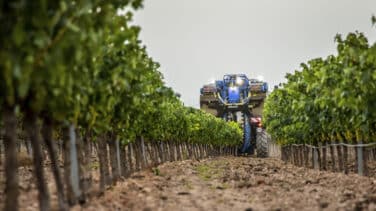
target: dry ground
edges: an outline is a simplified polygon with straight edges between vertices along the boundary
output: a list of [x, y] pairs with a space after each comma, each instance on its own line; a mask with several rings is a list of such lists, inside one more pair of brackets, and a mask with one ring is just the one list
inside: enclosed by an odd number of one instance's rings
[[[119, 183], [107, 191], [104, 196], [94, 197], [82, 207], [78, 206], [73, 207], [72, 210], [87, 210], [91, 211], [114, 210], [222, 210], [376, 210], [376, 179], [351, 175], [344, 175], [340, 173], [323, 172], [297, 167], [273, 158], [262, 159], [246, 157], [221, 157], [197, 161], [192, 160], [167, 163], [155, 168], [136, 173], [129, 178]], [[22, 180], [20, 185], [21, 191], [20, 203], [22, 210], [38, 210], [37, 194], [30, 168], [21, 168], [20, 172]], [[53, 180], [49, 179], [48, 187], [54, 191]], [[52, 195], [53, 207], [56, 207], [56, 196]], [[0, 192], [0, 207], [2, 204], [4, 195]], [[1, 182], [1, 187], [5, 178], [0, 178]], [[48, 171], [48, 178], [53, 178]]]
[[[327, 210], [376, 210], [376, 179], [352, 175], [348, 176], [338, 173], [322, 172], [301, 168], [291, 165], [285, 164], [279, 160], [271, 158], [263, 159], [240, 157], [223, 157], [197, 161], [188, 161], [168, 163], [153, 169], [134, 174], [131, 178], [120, 183], [102, 197], [93, 200], [82, 209], [95, 211], [104, 210]], [[78, 206], [74, 210], [82, 210]]]

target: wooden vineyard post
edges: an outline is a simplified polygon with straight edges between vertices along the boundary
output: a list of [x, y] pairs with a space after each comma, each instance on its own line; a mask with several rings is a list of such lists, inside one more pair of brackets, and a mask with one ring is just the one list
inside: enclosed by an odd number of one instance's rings
[[174, 162], [173, 154], [173, 150], [171, 141], [167, 141], [166, 145], [167, 149], [168, 161], [172, 162], [173, 160]]
[[308, 147], [309, 146], [303, 145], [305, 146], [304, 150], [305, 158], [305, 167], [309, 168], [309, 155], [310, 151]]
[[328, 145], [327, 141], [324, 141], [324, 146], [322, 148], [322, 168], [323, 170], [327, 170], [327, 149]]
[[[348, 146], [344, 145], [343, 151], [344, 157], [344, 162], [343, 160], [344, 166], [344, 173], [347, 174], [348, 174]], [[341, 136], [343, 140], [344, 143], [347, 144], [347, 140], [342, 136]]]
[[176, 144], [177, 148], [177, 160], [181, 161], [182, 159], [182, 155], [181, 144], [179, 143]]
[[124, 161], [122, 158], [122, 153], [123, 155], [124, 151], [119, 139], [117, 137], [116, 142], [116, 152], [117, 164], [119, 177], [121, 177], [124, 173], [123, 165]]
[[288, 161], [287, 150], [288, 152], [288, 146], [285, 145], [283, 148], [284, 162], [287, 163]]
[[159, 144], [159, 154], [161, 162], [159, 163], [164, 163], [165, 161], [165, 155], [164, 144], [162, 140]]
[[133, 159], [132, 161], [133, 156], [132, 153], [133, 155], [133, 150], [132, 143], [128, 143], [128, 147], [127, 154], [128, 160], [127, 158], [128, 162], [128, 175], [129, 175], [134, 172], [134, 168], [135, 169], [133, 165]]
[[367, 167], [368, 154], [366, 148], [368, 146], [363, 146], [363, 142], [361, 140], [359, 143], [358, 141], [358, 146], [356, 147], [357, 153], [357, 170], [359, 175], [363, 176], [367, 176], [368, 174], [368, 165]]
[[287, 149], [288, 151], [287, 146], [283, 146], [283, 158], [284, 162], [288, 162]]
[[106, 141], [108, 148], [108, 155], [110, 167], [110, 177], [109, 177], [111, 182], [109, 183], [114, 184], [115, 184], [117, 180], [119, 175], [118, 172], [117, 164], [116, 151], [116, 143], [114, 139], [114, 137], [112, 133], [109, 133], [108, 136], [107, 143]]
[[296, 145], [295, 148], [296, 163], [296, 166], [300, 166], [300, 161], [301, 163], [300, 158], [300, 145]]
[[316, 148], [312, 148], [313, 154], [313, 168], [317, 170], [319, 169], [318, 156], [318, 149]]
[[292, 164], [296, 165], [296, 151], [295, 153], [296, 149], [295, 151], [295, 146], [293, 145], [291, 145], [291, 150], [292, 160]]
[[302, 166], [304, 166], [304, 145], [300, 145], [302, 146], [299, 146], [299, 157], [300, 161], [299, 165]]
[[177, 160], [176, 157], [176, 146], [174, 142], [175, 141], [171, 141], [170, 143], [171, 149], [171, 153], [172, 151], [171, 155], [172, 161], [176, 161]]
[[340, 145], [338, 144], [336, 148], [337, 148], [338, 162], [339, 171], [342, 172], [343, 172], [344, 166], [343, 158], [342, 149], [342, 145]]
[[317, 148], [316, 146], [317, 157], [317, 161], [318, 169], [321, 170], [322, 170], [321, 167], [322, 167], [321, 164], [321, 149], [320, 151], [321, 147], [321, 143]]
[[136, 140], [134, 144], [132, 144], [134, 157], [135, 157], [135, 171], [140, 171], [142, 168], [141, 164], [142, 166], [140, 149], [139, 143], [140, 145], [140, 141], [137, 137]]
[[72, 186], [72, 188], [75, 199], [79, 199], [82, 193], [81, 194], [80, 184], [79, 180], [80, 180], [79, 170], [78, 153], [77, 144], [77, 140], [76, 131], [74, 125], [70, 125], [69, 130], [69, 137], [70, 143], [69, 141], [70, 147], [70, 152], [69, 152], [71, 164], [70, 167], [70, 178]]
[[300, 145], [297, 145], [296, 148], [296, 152], [297, 162], [297, 166], [300, 166], [301, 162], [300, 155]]
[[171, 162], [175, 161], [175, 149], [173, 141], [169, 141], [170, 155], [170, 160]]
[[[357, 171], [360, 176], [363, 176], [364, 174], [363, 157], [363, 148], [361, 146], [357, 146], [356, 148], [357, 152], [357, 163], [356, 161], [357, 167]], [[362, 144], [362, 141], [360, 141], [359, 144]]]
[[331, 168], [334, 173], [336, 170], [336, 168], [335, 165], [336, 167], [335, 163], [336, 163], [335, 159], [334, 150], [334, 146], [330, 145], [329, 144], [330, 150], [331, 160], [332, 164], [331, 162]]
[[152, 152], [150, 145], [148, 141], [147, 141], [143, 144], [145, 144], [145, 148], [146, 162], [147, 163], [146, 167], [148, 168], [153, 165], [154, 160]]
[[153, 142], [152, 145], [155, 158], [155, 163], [156, 165], [160, 164], [161, 161], [160, 160], [159, 145], [159, 143], [157, 142]]
[[157, 166], [159, 162], [158, 150], [158, 146], [157, 142], [153, 141], [151, 143], [150, 141], [150, 146], [152, 153], [153, 159], [152, 163], [153, 161], [153, 167]]
[[364, 176], [368, 176], [369, 172], [368, 165], [367, 166], [369, 157], [369, 151], [368, 151], [366, 146], [364, 147], [363, 148], [363, 160], [364, 172]]
[[146, 154], [145, 143], [144, 138], [142, 135], [140, 138], [140, 146], [141, 144], [140, 148], [142, 159], [142, 169], [145, 169], [147, 166], [147, 161]]

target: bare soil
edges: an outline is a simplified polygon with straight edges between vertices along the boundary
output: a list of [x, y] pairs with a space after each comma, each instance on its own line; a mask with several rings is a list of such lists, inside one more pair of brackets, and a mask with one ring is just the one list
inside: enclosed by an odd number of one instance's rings
[[93, 199], [83, 207], [77, 206], [72, 210], [90, 210], [94, 211], [105, 210], [376, 210], [376, 179], [354, 175], [346, 175], [339, 173], [323, 172], [297, 167], [272, 158], [263, 159], [244, 157], [222, 157], [196, 161], [188, 161], [174, 162], [161, 165], [157, 168], [147, 170], [134, 174], [129, 178], [119, 183], [106, 192], [104, 196]]
[[[94, 194], [88, 202], [82, 206], [77, 205], [71, 210], [87, 210], [91, 211], [114, 210], [259, 210], [376, 210], [376, 177], [362, 177], [354, 174], [346, 175], [339, 173], [325, 172], [298, 167], [285, 163], [278, 159], [272, 158], [261, 159], [248, 157], [220, 157], [202, 160], [191, 160], [167, 163], [151, 169], [136, 173], [107, 190], [104, 195], [98, 196]], [[19, 199], [21, 210], [38, 210], [37, 192], [31, 166], [19, 168], [20, 178], [20, 187], [21, 195]], [[52, 194], [52, 203], [53, 211], [57, 208], [55, 186], [50, 171], [46, 171], [48, 180], [48, 186]], [[94, 170], [94, 184], [98, 185], [98, 172]], [[0, 207], [3, 207], [4, 193], [0, 191]], [[0, 176], [0, 186], [3, 191], [4, 178]]]

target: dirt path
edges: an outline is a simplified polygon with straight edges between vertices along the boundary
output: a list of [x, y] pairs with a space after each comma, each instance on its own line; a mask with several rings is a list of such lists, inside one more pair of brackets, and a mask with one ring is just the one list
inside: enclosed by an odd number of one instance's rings
[[[120, 183], [110, 191], [106, 192], [105, 196], [94, 199], [83, 209], [97, 211], [104, 210], [357, 210], [376, 210], [376, 179], [352, 175], [348, 176], [338, 173], [322, 172], [286, 165], [279, 160], [270, 158], [264, 159], [237, 157], [224, 157], [199, 161], [188, 161], [168, 163], [154, 169], [135, 174], [129, 179]], [[73, 210], [82, 210], [78, 206]]]

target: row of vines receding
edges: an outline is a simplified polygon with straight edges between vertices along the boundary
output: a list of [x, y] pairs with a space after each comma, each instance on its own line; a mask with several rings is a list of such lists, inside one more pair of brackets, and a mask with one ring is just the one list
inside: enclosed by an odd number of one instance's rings
[[159, 66], [147, 53], [146, 49], [139, 40], [139, 27], [130, 24], [132, 17], [132, 12], [142, 7], [142, 0], [128, 0], [124, 1], [112, 0], [72, 1], [62, 0], [52, 1], [37, 0], [33, 1], [6, 1], [2, 3], [0, 15], [0, 82], [0, 128], [4, 149], [0, 148], [0, 167], [4, 168], [5, 180], [3, 197], [4, 210], [18, 210], [19, 182], [18, 144], [22, 144], [32, 156], [33, 170], [39, 192], [39, 205], [41, 210], [51, 209], [50, 195], [46, 181], [46, 171], [52, 171], [56, 186], [59, 210], [67, 210], [68, 206], [85, 201], [92, 186], [91, 168], [95, 162], [99, 163], [100, 180], [99, 185], [101, 191], [123, 176], [127, 176], [133, 171], [152, 166], [166, 161], [206, 157], [212, 155], [237, 153], [234, 146], [238, 145], [242, 138], [241, 128], [235, 123], [227, 123], [201, 111], [184, 106], [171, 88], [166, 87], [158, 70]]
[[[274, 89], [266, 100], [263, 119], [268, 132], [277, 143], [283, 146], [291, 146], [298, 149], [303, 149], [315, 147], [322, 147], [324, 156], [326, 156], [326, 147], [333, 158], [335, 149], [339, 149], [337, 153], [341, 163], [343, 151], [347, 156], [347, 147], [355, 147], [355, 151], [357, 159], [361, 157], [376, 157], [376, 155], [367, 155], [376, 151], [371, 149], [376, 141], [376, 43], [370, 44], [362, 32], [349, 33], [344, 39], [340, 34], [336, 36], [337, 51], [336, 55], [330, 55], [325, 58], [317, 58], [301, 64], [301, 69], [286, 75], [287, 81]], [[285, 153], [285, 159], [292, 156]], [[334, 144], [341, 144], [337, 146], [328, 146]], [[375, 24], [376, 18], [372, 18]]]

